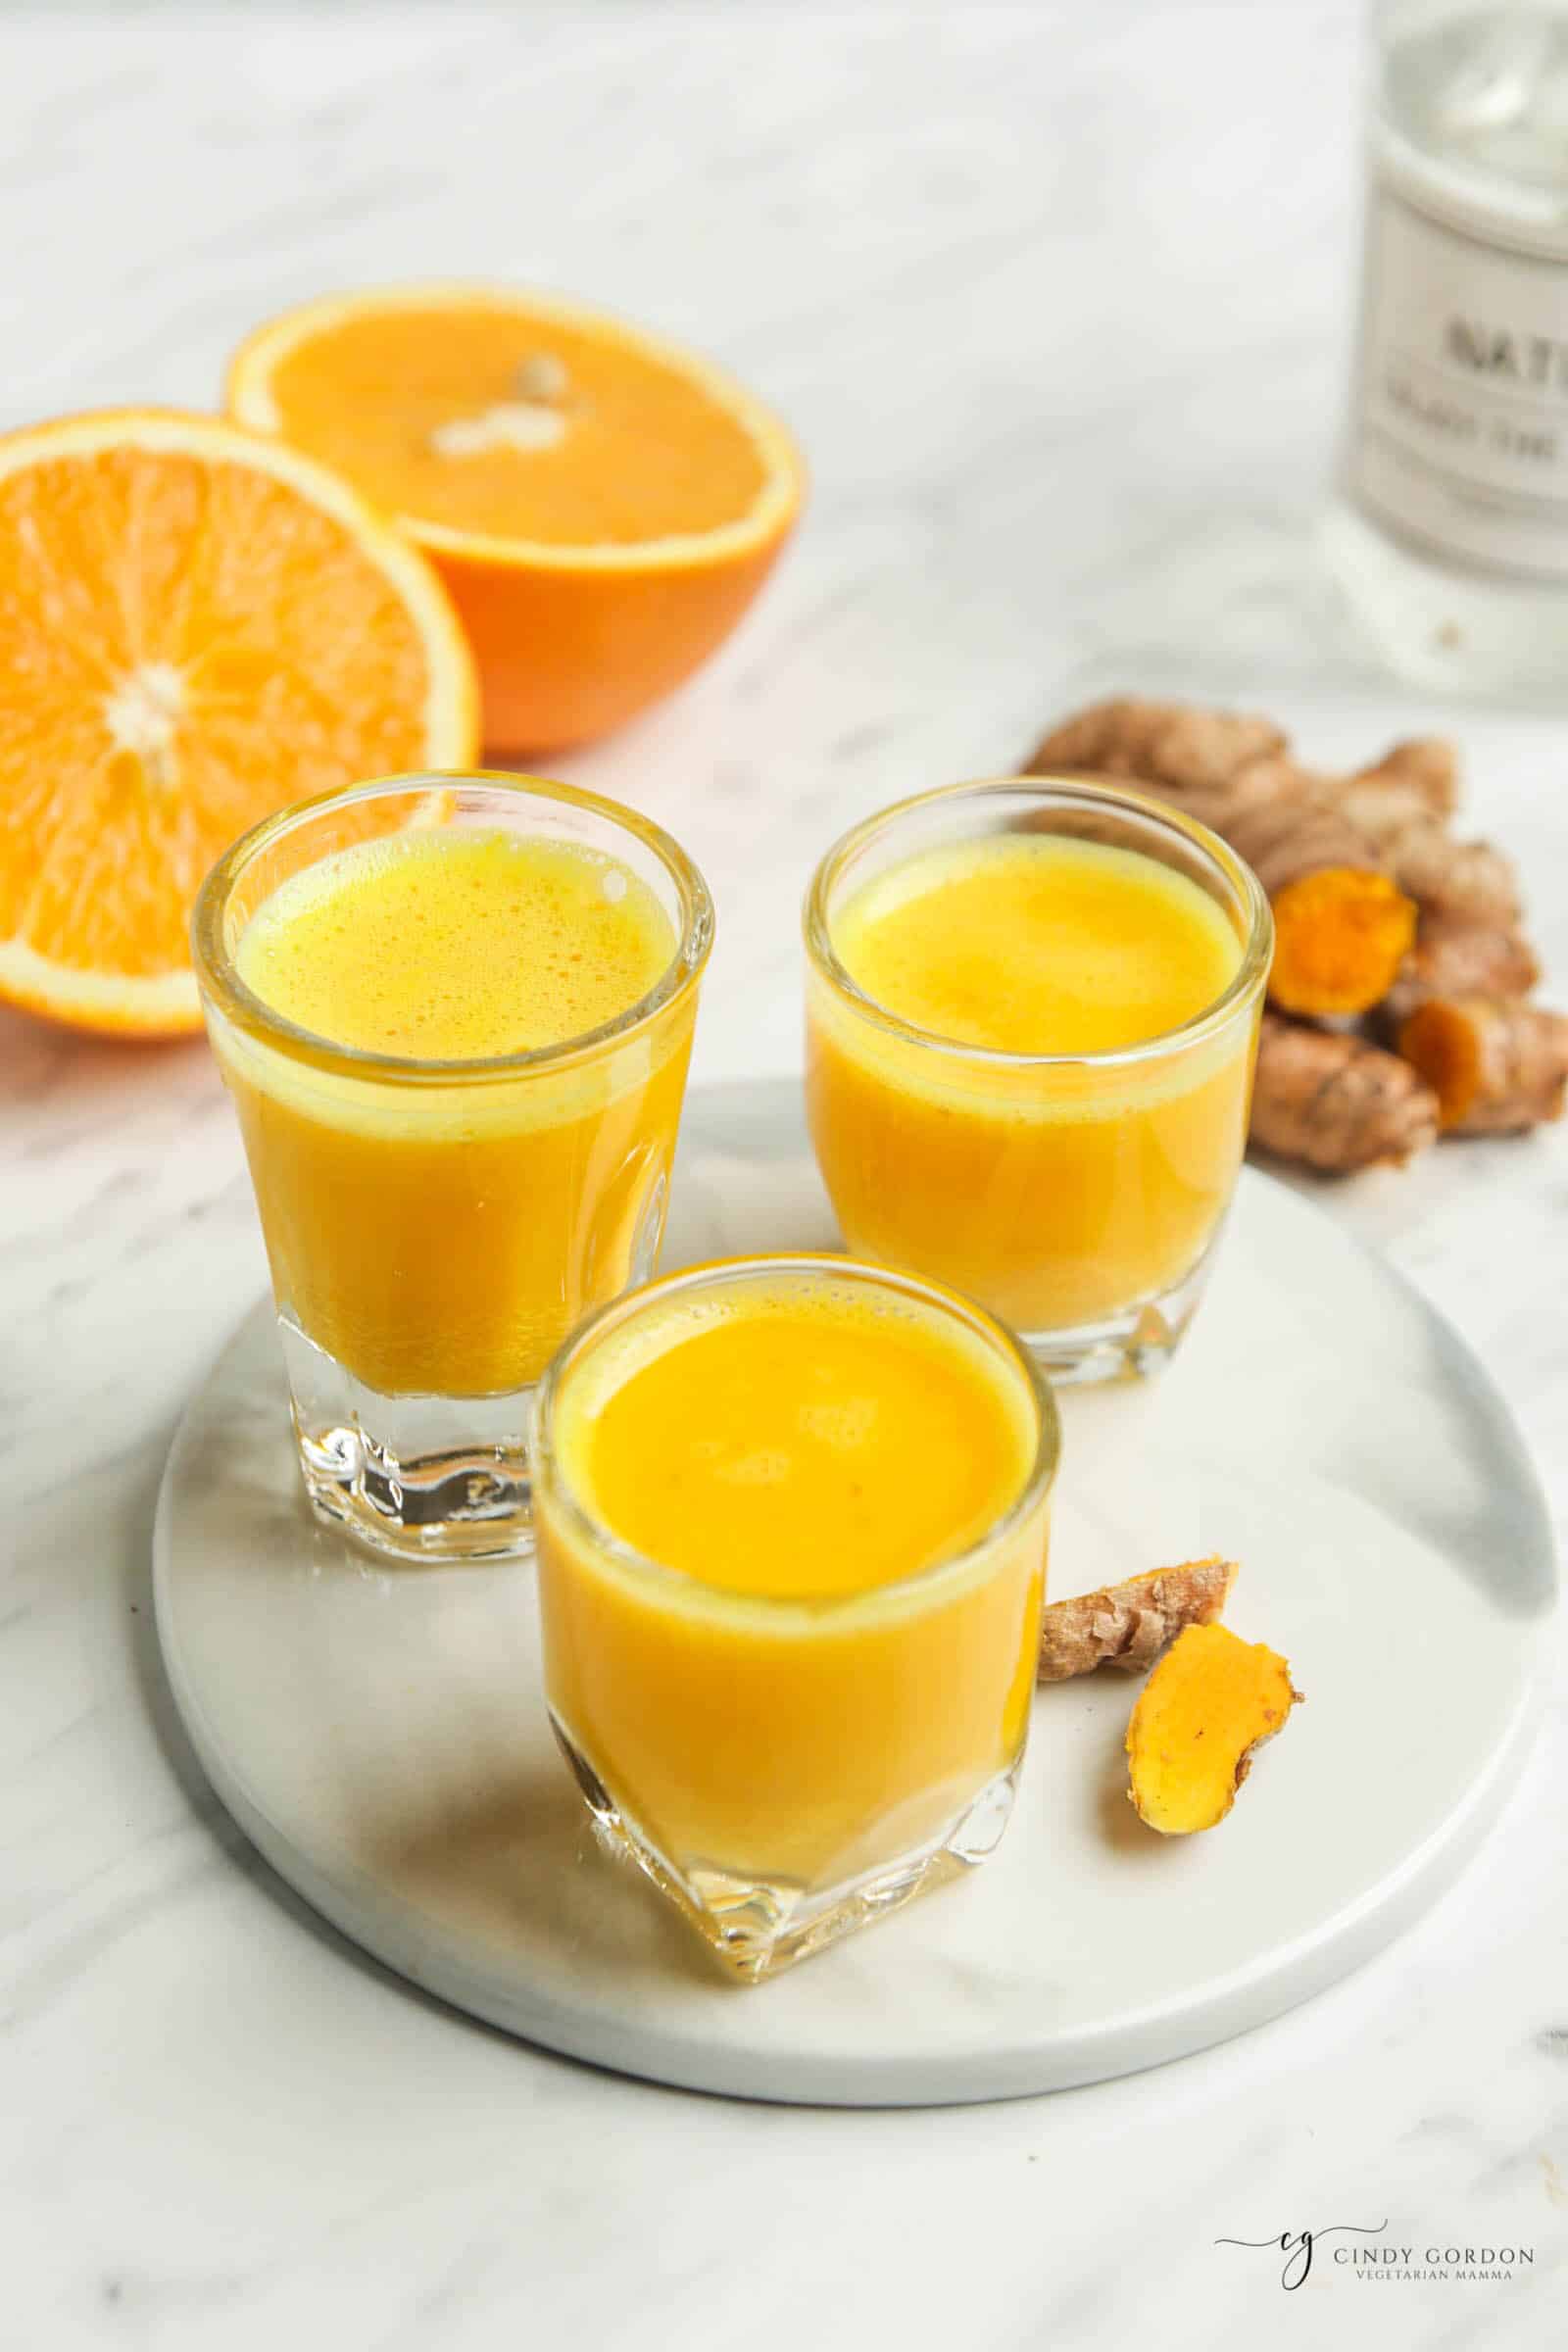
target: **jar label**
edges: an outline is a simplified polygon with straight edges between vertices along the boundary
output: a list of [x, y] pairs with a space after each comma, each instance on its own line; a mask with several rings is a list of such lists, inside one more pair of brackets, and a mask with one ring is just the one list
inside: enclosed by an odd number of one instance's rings
[[1568, 261], [1508, 248], [1418, 207], [1403, 189], [1373, 179], [1370, 189], [1359, 339], [1348, 465], [1349, 492], [1372, 519], [1442, 558], [1517, 578], [1568, 581]]

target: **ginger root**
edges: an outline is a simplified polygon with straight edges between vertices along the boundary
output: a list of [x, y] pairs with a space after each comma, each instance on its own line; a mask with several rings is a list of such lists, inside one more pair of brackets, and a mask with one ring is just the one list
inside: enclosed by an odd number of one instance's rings
[[1043, 1683], [1067, 1680], [1106, 1664], [1131, 1673], [1145, 1670], [1187, 1625], [1210, 1623], [1221, 1615], [1237, 1572], [1236, 1564], [1215, 1556], [1147, 1574], [1081, 1595], [1049, 1604], [1043, 1614], [1038, 1679]]
[[1249, 1644], [1223, 1625], [1211, 1624], [1188, 1627], [1154, 1668], [1134, 1708], [1126, 1737], [1131, 1799], [1143, 1822], [1164, 1835], [1181, 1835], [1212, 1828], [1229, 1812], [1257, 1746], [1279, 1731], [1301, 1694], [1294, 1690], [1287, 1660], [1262, 1644]]
[[1252, 1104], [1251, 1136], [1262, 1149], [1332, 1174], [1347, 1173], [1384, 1162], [1402, 1163], [1437, 1138], [1440, 1122], [1440, 1099], [1421, 1074], [1404, 1059], [1350, 1033], [1312, 1029], [1266, 1012], [1262, 1020]]
[[1443, 1131], [1455, 1134], [1508, 1133], [1561, 1117], [1568, 1084], [1568, 1016], [1522, 1003], [1472, 997], [1455, 999], [1430, 998], [1405, 1018], [1398, 1029], [1398, 1052], [1435, 1091]]

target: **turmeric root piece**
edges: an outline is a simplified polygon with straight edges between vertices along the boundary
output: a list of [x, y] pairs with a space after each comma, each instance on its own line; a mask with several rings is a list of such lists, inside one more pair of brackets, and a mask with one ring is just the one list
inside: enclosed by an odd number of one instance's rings
[[[1088, 772], [1123, 776], [1179, 794], [1224, 791], [1247, 768], [1264, 760], [1295, 767], [1287, 752], [1288, 736], [1274, 722], [1255, 714], [1129, 697], [1111, 698], [1073, 713], [1038, 741], [1023, 772]], [[1347, 777], [1331, 777], [1298, 769], [1323, 798], [1333, 802], [1373, 843], [1414, 821], [1451, 817], [1458, 801], [1458, 760], [1454, 745], [1446, 738], [1419, 738], [1397, 742], [1375, 763]]]
[[1273, 900], [1276, 945], [1269, 984], [1270, 1000], [1284, 1011], [1314, 1017], [1357, 1015], [1374, 1007], [1388, 993], [1412, 943], [1418, 910], [1390, 876], [1377, 872], [1342, 865], [1308, 872], [1280, 890]]
[[1381, 1019], [1395, 1031], [1419, 1005], [1431, 997], [1511, 999], [1527, 995], [1541, 975], [1536, 956], [1517, 925], [1476, 922], [1435, 913], [1421, 920], [1414, 944], [1379, 1010]]
[[1224, 817], [1224, 838], [1251, 867], [1272, 902], [1303, 877], [1336, 870], [1382, 874], [1382, 860], [1338, 810], [1322, 805], [1294, 763], [1271, 761], [1259, 771], [1247, 771], [1215, 810]]
[[1386, 838], [1382, 850], [1393, 878], [1427, 915], [1514, 928], [1521, 910], [1517, 874], [1511, 859], [1495, 846], [1483, 840], [1456, 841], [1442, 823], [1425, 818]]
[[1128, 1672], [1143, 1672], [1188, 1624], [1207, 1624], [1220, 1616], [1237, 1573], [1236, 1564], [1215, 1556], [1159, 1570], [1092, 1592], [1049, 1604], [1043, 1614], [1038, 1680], [1054, 1683], [1088, 1673], [1104, 1664]]
[[1024, 773], [1097, 773], [1182, 791], [1219, 789], [1250, 762], [1284, 750], [1285, 733], [1265, 717], [1120, 696], [1086, 708], [1050, 731], [1038, 742], [1025, 764]]
[[[1272, 896], [1281, 885], [1264, 870], [1240, 831], [1250, 803], [1263, 794], [1277, 807], [1311, 801], [1340, 827], [1337, 863], [1353, 863], [1350, 845], [1357, 845], [1364, 862], [1381, 868], [1424, 913], [1513, 925], [1521, 908], [1513, 861], [1491, 842], [1455, 840], [1447, 825], [1454, 806], [1456, 767], [1452, 746], [1437, 738], [1396, 746], [1377, 767], [1341, 778], [1317, 774], [1287, 759], [1271, 760], [1240, 772], [1223, 795], [1200, 814], [1254, 865]], [[1320, 858], [1326, 846], [1320, 823], [1312, 847]], [[1305, 848], [1300, 822], [1295, 828], [1298, 856]]]
[[1239, 779], [1220, 829], [1234, 851], [1251, 866], [1273, 906], [1277, 940], [1269, 995], [1283, 1010], [1313, 1016], [1359, 1014], [1385, 997], [1415, 936], [1417, 909], [1384, 869], [1381, 858], [1338, 810], [1311, 798], [1301, 799], [1290, 773], [1283, 775], [1272, 799], [1253, 800], [1254, 774]]
[[1354, 1035], [1309, 1028], [1266, 1012], [1262, 1021], [1252, 1104], [1251, 1137], [1262, 1149], [1329, 1174], [1346, 1174], [1382, 1162], [1402, 1163], [1436, 1140], [1440, 1117], [1438, 1095], [1406, 1060]]
[[[1162, 784], [1152, 788], [1162, 798], [1237, 846], [1233, 837], [1238, 831], [1247, 838], [1243, 856], [1267, 858], [1279, 842], [1290, 847], [1302, 826], [1325, 810], [1323, 778], [1281, 752], [1248, 763], [1221, 788], [1182, 790]], [[1334, 829], [1327, 846], [1330, 854], [1377, 863], [1357, 838], [1348, 836], [1341, 819], [1329, 812]]]
[[1443, 821], [1452, 816], [1458, 805], [1458, 755], [1452, 741], [1442, 738], [1420, 738], [1396, 742], [1375, 764], [1335, 782], [1331, 789], [1339, 808], [1371, 840], [1378, 841], [1421, 818]]
[[1229, 1812], [1257, 1746], [1279, 1731], [1301, 1694], [1293, 1689], [1289, 1666], [1282, 1656], [1261, 1644], [1249, 1644], [1221, 1624], [1186, 1628], [1152, 1671], [1135, 1706], [1125, 1740], [1130, 1766], [1130, 1797], [1143, 1822], [1163, 1835], [1184, 1835], [1212, 1828]]
[[1519, 1132], [1561, 1116], [1568, 1088], [1568, 1016], [1517, 1001], [1431, 998], [1399, 1026], [1398, 1052], [1436, 1091], [1443, 1130], [1453, 1135]]

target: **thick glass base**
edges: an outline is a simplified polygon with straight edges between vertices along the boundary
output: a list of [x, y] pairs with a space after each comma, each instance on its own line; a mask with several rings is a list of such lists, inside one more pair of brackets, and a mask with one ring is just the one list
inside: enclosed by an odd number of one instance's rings
[[1215, 1236], [1197, 1264], [1179, 1283], [1146, 1299], [1136, 1301], [1102, 1320], [1041, 1334], [1019, 1335], [1054, 1386], [1081, 1386], [1150, 1376], [1161, 1370], [1174, 1354], [1198, 1307], [1216, 1247]]
[[309, 1500], [318, 1516], [342, 1527], [378, 1553], [412, 1563], [514, 1557], [533, 1546], [528, 1447], [534, 1388], [475, 1398], [382, 1395], [358, 1380], [282, 1315], [279, 1320], [301, 1468]]
[[942, 1885], [984, 1860], [1000, 1840], [1010, 1814], [1021, 1759], [986, 1785], [942, 1833], [913, 1851], [870, 1870], [857, 1880], [824, 1888], [786, 1880], [768, 1881], [692, 1862], [677, 1866], [621, 1809], [552, 1711], [552, 1727], [588, 1805], [599, 1825], [677, 1907], [726, 1972], [743, 1983], [760, 1983], [896, 1910], [922, 1892]]

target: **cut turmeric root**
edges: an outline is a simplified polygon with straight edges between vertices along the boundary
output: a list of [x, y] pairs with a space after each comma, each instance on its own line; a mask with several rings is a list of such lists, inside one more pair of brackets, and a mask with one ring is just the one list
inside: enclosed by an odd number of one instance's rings
[[1221, 1624], [1189, 1626], [1154, 1668], [1135, 1706], [1126, 1738], [1131, 1799], [1143, 1822], [1163, 1835], [1182, 1835], [1212, 1828], [1228, 1813], [1256, 1747], [1280, 1730], [1300, 1694], [1294, 1690], [1287, 1661], [1263, 1644], [1249, 1644]]
[[1272, 905], [1277, 939], [1268, 994], [1284, 1011], [1312, 1016], [1360, 1014], [1385, 996], [1415, 937], [1417, 908], [1395, 882], [1384, 859], [1338, 810], [1312, 798], [1300, 771], [1286, 761], [1245, 772], [1206, 818], [1253, 869]]
[[1513, 1133], [1561, 1116], [1568, 1084], [1568, 1017], [1517, 1000], [1500, 1002], [1483, 998], [1432, 998], [1415, 1009], [1398, 1027], [1398, 1051], [1436, 1092], [1443, 1130], [1454, 1134]]
[[1310, 871], [1281, 890], [1273, 900], [1277, 947], [1268, 990], [1273, 1003], [1287, 1012], [1318, 1017], [1365, 1013], [1386, 996], [1414, 939], [1417, 908], [1387, 874], [1343, 864]]
[[1038, 1680], [1049, 1683], [1070, 1679], [1106, 1664], [1127, 1672], [1143, 1672], [1187, 1625], [1210, 1623], [1221, 1614], [1237, 1573], [1236, 1564], [1214, 1556], [1140, 1576], [1116, 1585], [1049, 1604], [1043, 1614]]

